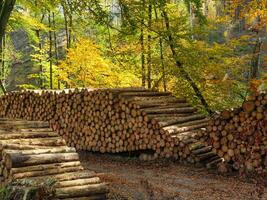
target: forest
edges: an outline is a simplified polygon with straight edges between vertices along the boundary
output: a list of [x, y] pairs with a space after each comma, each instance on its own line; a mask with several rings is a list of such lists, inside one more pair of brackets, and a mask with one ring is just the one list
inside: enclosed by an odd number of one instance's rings
[[86, 200], [215, 200], [263, 200], [267, 198], [267, 0], [46, 0], [0, 0], [0, 200]]
[[106, 1], [88, 0], [78, 1], [74, 0], [58, 1], [30, 1], [18, 0], [16, 1], [2, 1], [2, 11], [1, 22], [3, 26], [1, 32], [1, 84], [2, 92], [18, 89], [58, 89], [79, 87], [106, 88], [139, 86], [162, 91], [169, 91], [178, 96], [187, 97], [195, 105], [208, 114], [229, 107], [234, 107], [240, 105], [251, 91], [266, 89], [266, 0], [259, 1], [255, 0], [247, 2], [240, 0], [227, 1], [221, 0], [145, 1]]

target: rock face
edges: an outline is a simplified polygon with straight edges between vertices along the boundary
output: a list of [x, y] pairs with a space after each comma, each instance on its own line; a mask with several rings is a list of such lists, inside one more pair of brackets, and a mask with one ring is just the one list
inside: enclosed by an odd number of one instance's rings
[[[39, 74], [40, 70], [39, 66], [34, 65], [32, 61], [31, 56], [34, 50], [32, 46], [34, 41], [31, 41], [26, 32], [22, 28], [10, 33], [11, 42], [14, 49], [14, 53], [12, 56], [12, 64], [10, 68], [10, 72], [7, 79], [6, 83], [7, 83], [6, 87], [8, 91], [11, 91], [20, 89], [20, 86], [25, 84], [39, 87], [39, 82], [37, 79], [31, 78], [31, 75]], [[65, 34], [63, 29], [57, 33], [57, 39], [59, 58], [60, 59], [64, 58], [65, 52]], [[43, 37], [46, 38], [45, 34]]]
[[10, 34], [12, 44], [14, 47], [15, 52], [15, 56], [13, 56], [12, 65], [10, 71], [10, 73], [7, 79], [7, 90], [10, 91], [19, 89], [19, 85], [26, 84], [31, 84], [35, 85], [36, 83], [28, 77], [32, 74], [38, 72], [38, 69], [34, 69], [32, 61], [30, 56], [33, 49], [31, 46], [30, 41], [28, 37], [26, 32], [22, 29], [20, 29]]

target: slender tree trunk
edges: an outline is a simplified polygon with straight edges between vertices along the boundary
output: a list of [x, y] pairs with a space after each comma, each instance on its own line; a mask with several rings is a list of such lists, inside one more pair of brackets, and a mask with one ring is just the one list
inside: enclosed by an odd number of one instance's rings
[[165, 93], [167, 90], [166, 77], [165, 66], [164, 62], [163, 47], [163, 42], [161, 36], [159, 40], [160, 52], [160, 57], [162, 70], [163, 82], [163, 86]]
[[5, 56], [6, 40], [6, 35], [4, 34], [3, 38], [2, 36], [1, 47], [1, 51], [0, 49], [1, 53], [1, 88], [4, 93], [6, 93], [5, 82], [4, 84], [5, 80]]
[[58, 44], [57, 40], [56, 25], [55, 18], [55, 14], [53, 11], [52, 15], [53, 25], [54, 33], [53, 31], [54, 40], [54, 44], [55, 58], [57, 64], [59, 58], [58, 51]]
[[145, 0], [142, 0], [142, 11], [141, 28], [141, 33], [140, 37], [141, 49], [141, 63], [142, 79], [142, 87], [145, 87], [146, 80], [146, 76], [145, 61], [145, 52], [144, 35], [144, 20], [145, 22], [144, 15], [144, 10], [143, 10], [145, 6]]
[[[5, 34], [6, 27], [10, 16], [15, 4], [16, 0], [3, 0], [1, 1], [0, 2], [0, 41], [2, 41]], [[6, 90], [3, 83], [3, 81], [1, 78], [0, 83], [0, 87], [3, 93], [6, 93]], [[2, 49], [2, 42], [0, 42], [0, 49]]]
[[73, 18], [72, 13], [73, 15], [72, 10], [73, 12], [72, 8], [72, 4], [70, 0], [67, 0], [68, 9], [69, 25], [69, 32], [68, 36], [69, 38], [68, 37], [69, 43], [69, 47], [71, 47], [72, 43], [72, 38], [75, 38], [71, 35], [73, 35], [72, 31], [73, 23]]
[[[43, 89], [43, 68], [41, 59], [37, 59], [39, 60], [40, 69], [39, 76], [39, 80], [40, 88]], [[42, 47], [41, 39], [40, 30], [36, 30], [36, 35], [39, 41], [38, 43], [38, 47], [39, 49], [38, 51], [40, 54]]]
[[148, 54], [147, 61], [148, 71], [147, 78], [148, 84], [148, 88], [151, 89], [152, 85], [151, 73], [152, 69], [152, 58], [151, 53], [152, 55], [151, 48], [151, 34], [149, 32], [151, 30], [152, 22], [152, 5], [151, 0], [149, 0], [148, 6]]
[[[193, 31], [194, 25], [193, 20], [194, 22], [194, 16], [192, 4], [193, 3], [189, 2], [189, 17], [190, 27], [191, 31]], [[191, 38], [194, 39], [194, 35], [192, 34]]]
[[15, 4], [16, 0], [4, 0], [0, 1], [0, 41], [2, 41], [2, 39], [4, 36], [6, 28], [6, 26], [8, 22], [10, 16]]
[[51, 16], [51, 12], [49, 11], [48, 19], [49, 25], [49, 59], [50, 67], [49, 71], [50, 79], [50, 89], [53, 89], [53, 67], [52, 58], [53, 60], [52, 49], [53, 44], [52, 37], [52, 31]]
[[66, 5], [64, 1], [64, 0], [62, 1], [62, 5], [64, 18], [65, 31], [66, 37], [67, 49], [70, 48], [69, 39], [69, 30], [68, 21], [68, 17]]
[[259, 75], [260, 56], [261, 52], [262, 45], [263, 43], [260, 37], [259, 38], [258, 36], [257, 41], [254, 48], [253, 55], [251, 62], [251, 68], [250, 79], [256, 79]]
[[[53, 11], [52, 15], [53, 25], [54, 33], [53, 31], [54, 35], [53, 33], [54, 39], [54, 48], [55, 62], [57, 66], [58, 64], [59, 56], [58, 49], [57, 34], [56, 29], [55, 14]], [[59, 74], [57, 76], [57, 88], [60, 89], [60, 85]]]
[[68, 37], [69, 43], [69, 49], [71, 47], [72, 43], [72, 16], [70, 13], [69, 20], [69, 35], [68, 33], [69, 39]]
[[161, 7], [162, 15], [164, 20], [167, 33], [167, 38], [173, 57], [175, 60], [176, 65], [181, 75], [190, 85], [201, 102], [205, 109], [209, 114], [212, 114], [212, 111], [209, 106], [205, 99], [200, 90], [196, 84], [185, 69], [184, 68], [183, 64], [179, 61], [175, 48], [175, 41], [174, 41], [170, 26], [169, 18], [167, 13], [165, 9], [165, 3], [163, 3], [163, 6], [161, 3]]
[[[40, 69], [39, 76], [39, 80], [40, 88], [43, 89], [43, 70], [42, 61], [41, 59], [37, 59], [39, 60]], [[38, 49], [39, 47], [38, 53], [41, 53], [42, 45], [41, 31], [39, 29], [34, 32], [36, 32], [36, 36], [38, 39]], [[43, 14], [40, 21], [42, 23], [45, 17], [45, 15]], [[37, 1], [35, 2], [36, 4], [37, 7]], [[37, 19], [37, 16], [36, 17]]]
[[[159, 38], [160, 57], [161, 62], [162, 74], [163, 86], [165, 93], [167, 90], [166, 76], [165, 67], [164, 61], [163, 46], [163, 41], [161, 35]], [[155, 5], [154, 7], [155, 17], [157, 21], [158, 19], [157, 9]]]
[[5, 76], [5, 56], [6, 40], [6, 36], [4, 33], [4, 36], [2, 38], [2, 43], [1, 47], [2, 45], [1, 52], [1, 76], [3, 84], [4, 84]]

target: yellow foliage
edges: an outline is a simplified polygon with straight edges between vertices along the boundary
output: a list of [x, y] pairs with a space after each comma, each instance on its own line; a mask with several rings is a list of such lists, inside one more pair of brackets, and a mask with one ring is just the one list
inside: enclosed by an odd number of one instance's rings
[[248, 2], [244, 0], [233, 0], [231, 6], [232, 15], [235, 15], [235, 13], [237, 9], [240, 10], [240, 18], [245, 18], [250, 25], [254, 28], [257, 29], [266, 28], [267, 22], [267, 0], [252, 0], [249, 2]]
[[106, 87], [131, 86], [134, 84], [135, 79], [134, 75], [130, 74], [126, 72], [119, 72], [115, 66], [107, 59], [102, 56], [102, 53], [94, 42], [89, 39], [81, 39], [74, 48], [69, 49], [65, 60], [60, 63], [59, 68], [59, 79], [70, 87], [99, 87], [97, 88]]

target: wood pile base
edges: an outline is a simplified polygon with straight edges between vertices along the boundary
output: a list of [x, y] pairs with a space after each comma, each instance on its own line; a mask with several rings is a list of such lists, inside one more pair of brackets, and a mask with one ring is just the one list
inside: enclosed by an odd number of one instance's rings
[[206, 144], [212, 146], [212, 151], [220, 156], [229, 165], [241, 173], [257, 172], [263, 174], [267, 174], [267, 94], [255, 94], [250, 96], [248, 100], [243, 103], [242, 107], [231, 110], [226, 110], [215, 116], [211, 120], [207, 129], [208, 136]]
[[13, 181], [18, 180], [32, 181], [41, 183], [51, 179], [56, 181], [55, 186], [56, 199], [87, 199], [102, 200], [106, 199], [107, 188], [105, 184], [98, 178], [96, 173], [92, 171], [84, 170], [79, 160], [79, 157], [74, 148], [67, 146], [65, 140], [50, 128], [48, 122], [33, 122], [18, 120], [0, 119], [0, 183], [2, 187]]
[[154, 154], [150, 155], [144, 154], [141, 158], [145, 160], [160, 158], [172, 158], [191, 163], [205, 163], [209, 168], [222, 160], [215, 154], [211, 152], [211, 148], [204, 145], [206, 138], [205, 128], [208, 124], [208, 120], [202, 115], [183, 98], [178, 99], [167, 92], [158, 92], [141, 88], [120, 88], [118, 89], [91, 89], [56, 91], [34, 91], [16, 92], [8, 94], [0, 98], [0, 116], [4, 117], [31, 120], [49, 121], [51, 127], [63, 137], [69, 146], [74, 147], [79, 150], [86, 150], [104, 153], [114, 153], [140, 151], [148, 150]]

